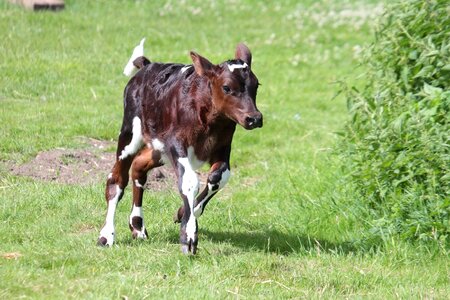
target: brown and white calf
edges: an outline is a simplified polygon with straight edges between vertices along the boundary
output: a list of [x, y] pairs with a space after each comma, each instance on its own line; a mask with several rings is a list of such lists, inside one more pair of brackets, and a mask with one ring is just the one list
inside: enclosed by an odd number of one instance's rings
[[[128, 82], [124, 92], [124, 114], [122, 126], [118, 141], [115, 164], [107, 180], [105, 193], [107, 204], [106, 222], [100, 233], [98, 244], [104, 246], [111, 246], [114, 241], [114, 218], [116, 207], [122, 196], [129, 179], [130, 167], [133, 187], [133, 203], [129, 223], [133, 238], [147, 239], [148, 235], [144, 223], [142, 207], [143, 188], [149, 170], [167, 164], [172, 165], [178, 180], [178, 187], [183, 203], [174, 218], [176, 222], [180, 222], [180, 242], [183, 253], [196, 253], [198, 240], [198, 219], [202, 214], [208, 202], [227, 182], [230, 176], [230, 167], [229, 163], [232, 139], [237, 123], [247, 129], [253, 129], [262, 126], [262, 115], [258, 110], [255, 103], [258, 85], [258, 80], [251, 69], [252, 56], [250, 50], [242, 43], [237, 46], [234, 59], [215, 65], [195, 52], [190, 53], [193, 64], [189, 65], [170, 63], [153, 63], [143, 56], [143, 41], [136, 47], [124, 72], [128, 74], [135, 68], [139, 69], [135, 76]], [[199, 182], [196, 172], [205, 163], [209, 163], [210, 169], [205, 188], [199, 194]]]

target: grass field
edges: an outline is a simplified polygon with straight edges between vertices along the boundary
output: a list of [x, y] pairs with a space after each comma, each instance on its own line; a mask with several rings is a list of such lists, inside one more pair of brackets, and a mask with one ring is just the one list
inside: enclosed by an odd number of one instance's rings
[[[356, 57], [360, 48], [372, 41], [373, 20], [382, 7], [375, 1], [235, 1], [102, 1], [67, 1], [65, 11], [33, 13], [0, 1], [0, 299], [115, 299], [234, 298], [243, 299], [266, 298], [369, 298], [373, 299], [404, 298], [446, 299], [450, 293], [450, 262], [447, 251], [434, 246], [405, 243], [393, 239], [381, 242], [366, 238], [371, 226], [352, 204], [354, 197], [342, 187], [340, 163], [335, 151], [337, 135], [346, 119], [345, 99], [333, 98], [338, 88], [335, 82], [359, 73]], [[110, 249], [97, 248], [96, 240], [105, 216], [104, 181], [89, 185], [66, 185], [35, 180], [11, 174], [9, 165], [28, 162], [39, 152], [57, 148], [74, 149], [81, 147], [80, 137], [116, 141], [122, 117], [122, 93], [127, 80], [121, 73], [133, 47], [142, 37], [146, 37], [146, 55], [154, 61], [190, 63], [188, 51], [193, 49], [216, 63], [232, 58], [237, 42], [245, 41], [253, 53], [253, 70], [261, 82], [257, 101], [266, 121], [262, 129], [249, 132], [239, 128], [233, 141], [232, 176], [228, 185], [210, 204], [200, 221], [199, 252], [195, 257], [182, 256], [178, 243], [178, 226], [172, 223], [172, 215], [181, 203], [175, 189], [145, 193], [144, 211], [150, 239], [146, 241], [132, 241], [127, 223], [131, 202], [128, 189], [116, 213], [116, 244]]]

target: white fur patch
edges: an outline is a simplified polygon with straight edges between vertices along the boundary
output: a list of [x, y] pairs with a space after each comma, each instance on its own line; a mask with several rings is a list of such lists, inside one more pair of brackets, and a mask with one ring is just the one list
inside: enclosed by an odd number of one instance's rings
[[231, 173], [229, 169], [226, 169], [222, 174], [221, 180], [219, 181], [219, 185], [218, 189], [213, 191], [214, 184], [208, 183], [208, 192], [204, 199], [199, 203], [197, 205], [194, 209], [194, 215], [198, 218], [200, 217], [203, 212], [203, 205], [207, 199], [216, 193], [225, 186], [228, 181], [230, 177]]
[[108, 206], [106, 219], [105, 224], [101, 231], [100, 232], [100, 237], [102, 237], [106, 238], [107, 242], [106, 243], [107, 246], [112, 246], [114, 242], [114, 235], [115, 231], [114, 224], [114, 218], [117, 205], [120, 197], [122, 193], [122, 189], [117, 185], [116, 186], [116, 193], [114, 197], [108, 201]]
[[179, 163], [184, 166], [184, 173], [182, 177], [182, 193], [187, 197], [190, 211], [190, 215], [186, 227], [186, 231], [188, 240], [194, 240], [196, 229], [196, 218], [194, 214], [194, 200], [198, 192], [199, 188], [199, 182], [197, 174], [195, 172], [195, 167], [199, 167], [199, 162], [202, 162], [196, 158], [192, 147], [188, 147], [188, 156], [178, 159]]
[[188, 66], [184, 66], [181, 70], [181, 73], [183, 73], [187, 71], [188, 69], [192, 67], [192, 65], [186, 65]]
[[151, 144], [153, 149], [161, 152], [164, 152], [164, 145], [159, 139], [155, 138], [156, 139], [153, 139]]
[[244, 69], [248, 67], [249, 66], [245, 63], [243, 64], [227, 64], [228, 68], [229, 68], [230, 72], [232, 72], [236, 69]]
[[119, 160], [123, 160], [124, 159], [130, 155], [134, 155], [135, 154], [142, 148], [143, 144], [143, 139], [141, 125], [141, 121], [138, 117], [134, 117], [133, 120], [133, 127], [132, 131], [133, 135], [130, 144], [125, 147], [122, 151], [120, 157], [119, 155]]
[[188, 158], [184, 157], [185, 158], [180, 158], [178, 159], [179, 163], [183, 165], [184, 169], [184, 173], [182, 179], [182, 190], [183, 194], [187, 196], [189, 200], [193, 200], [198, 191], [199, 187], [199, 182], [198, 177], [193, 168]]
[[199, 203], [197, 205], [194, 209], [194, 214], [196, 218], [198, 218], [202, 215], [203, 211], [203, 205], [206, 200], [218, 191], [219, 190], [217, 190], [213, 192], [209, 184], [208, 186], [208, 193], [204, 199]]
[[170, 161], [165, 153], [165, 145], [159, 139], [155, 138], [148, 145], [148, 147], [160, 152], [161, 154], [161, 156], [160, 163], [165, 164], [163, 165], [170, 163]]
[[135, 181], [134, 182], [136, 187], [143, 188], [143, 185], [140, 184], [138, 180], [139, 179], [135, 179]]
[[133, 208], [130, 216], [130, 223], [131, 225], [132, 218], [137, 216], [142, 218], [143, 216], [142, 207], [138, 207], [133, 204]]
[[192, 167], [193, 170], [197, 170], [203, 166], [205, 162], [198, 159], [195, 154], [193, 146], [189, 146], [187, 150], [188, 154], [188, 158], [189, 162]]
[[144, 55], [144, 46], [145, 38], [143, 38], [140, 43], [140, 44], [135, 47], [131, 56], [129, 60], [124, 69], [123, 74], [126, 76], [131, 76], [138, 70], [134, 65], [133, 63], [135, 59], [139, 57]]

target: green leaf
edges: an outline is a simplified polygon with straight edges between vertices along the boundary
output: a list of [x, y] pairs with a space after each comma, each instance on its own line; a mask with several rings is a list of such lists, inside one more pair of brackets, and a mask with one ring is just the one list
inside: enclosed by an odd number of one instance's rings
[[435, 56], [439, 54], [439, 51], [437, 50], [432, 50], [434, 51], [430, 51], [430, 52], [426, 54], [426, 57]]
[[442, 88], [436, 87], [434, 87], [426, 83], [424, 83], [424, 87], [423, 89], [425, 94], [430, 95], [434, 95], [432, 96], [438, 95], [443, 92]]
[[413, 77], [415, 78], [426, 77], [433, 71], [434, 67], [435, 66], [429, 65], [424, 67]]
[[411, 60], [416, 60], [418, 58], [418, 54], [417, 50], [414, 50], [410, 52], [408, 58]]

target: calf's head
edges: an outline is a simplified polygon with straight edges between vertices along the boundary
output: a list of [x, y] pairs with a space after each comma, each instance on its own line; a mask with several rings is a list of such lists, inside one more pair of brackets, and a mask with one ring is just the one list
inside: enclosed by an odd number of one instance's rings
[[235, 59], [227, 61], [219, 65], [214, 65], [205, 58], [194, 52], [190, 53], [196, 73], [209, 79], [213, 104], [218, 113], [223, 115], [247, 129], [253, 129], [258, 127], [262, 127], [263, 119], [261, 112], [256, 108], [256, 101], [257, 89], [259, 85], [258, 80], [251, 69], [251, 64], [252, 56], [248, 47], [241, 43], [236, 47]]

